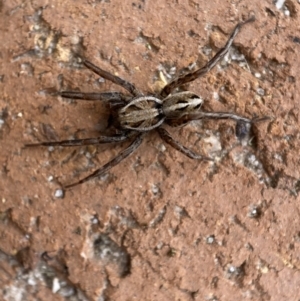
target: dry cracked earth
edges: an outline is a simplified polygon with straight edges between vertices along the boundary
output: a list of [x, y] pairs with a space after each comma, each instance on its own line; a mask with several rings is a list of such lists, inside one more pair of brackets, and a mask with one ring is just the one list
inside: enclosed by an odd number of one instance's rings
[[[142, 0], [89, 0], [85, 1], [1, 0], [0, 5], [0, 176], [0, 300], [42, 300], [300, 300], [300, 225], [299, 221], [300, 199], [300, 115], [299, 111], [300, 89], [300, 2], [296, 0], [277, 1], [255, 0], [250, 1]], [[84, 68], [77, 60], [78, 54], [86, 57], [97, 65], [133, 83], [145, 93], [154, 94], [174, 78], [204, 65], [224, 44], [236, 24], [254, 14], [256, 22], [247, 24], [237, 36], [229, 54], [208, 74], [182, 88], [202, 96], [205, 111], [229, 111], [249, 118], [269, 116], [270, 120], [252, 125], [252, 129], [231, 121], [195, 121], [182, 128], [171, 128], [172, 135], [183, 144], [214, 159], [211, 163], [191, 160], [162, 141], [156, 132], [149, 133], [138, 150], [120, 164], [99, 178], [68, 190], [62, 190], [62, 185], [86, 176], [108, 161], [126, 147], [127, 143], [80, 147], [47, 147], [25, 148], [24, 143], [97, 136], [107, 125], [109, 114], [107, 107], [103, 102], [66, 99], [52, 95], [48, 91], [69, 90], [95, 92], [124, 90]]]

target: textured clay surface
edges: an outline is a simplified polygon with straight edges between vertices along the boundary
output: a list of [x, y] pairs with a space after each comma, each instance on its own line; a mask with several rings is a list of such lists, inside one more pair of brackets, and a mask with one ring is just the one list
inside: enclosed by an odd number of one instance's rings
[[[274, 1], [259, 0], [245, 1], [148, 0], [28, 1], [0, 1], [0, 163], [0, 300], [286, 300], [298, 300], [300, 281], [300, 163], [299, 159], [300, 139], [299, 123], [300, 75], [300, 4], [298, 0]], [[132, 82], [145, 93], [154, 93], [175, 77], [204, 65], [224, 44], [236, 24], [254, 14], [257, 21], [246, 25], [238, 35], [228, 56], [207, 75], [184, 87], [205, 99], [204, 109], [208, 111], [228, 111], [250, 118], [257, 116], [271, 116], [270, 120], [254, 125], [251, 132], [231, 121], [195, 121], [184, 127], [169, 129], [184, 145], [214, 158], [213, 163], [192, 160], [162, 142], [155, 130], [147, 135], [141, 147], [130, 157], [100, 178], [66, 191], [60, 191], [61, 186], [83, 177], [107, 162], [128, 144], [64, 148], [24, 148], [25, 143], [83, 137], [96, 137], [107, 124], [108, 108], [101, 102], [67, 100], [49, 95], [50, 90], [111, 91], [124, 91], [119, 87], [97, 76], [77, 63], [76, 54], [84, 55], [97, 65]]]

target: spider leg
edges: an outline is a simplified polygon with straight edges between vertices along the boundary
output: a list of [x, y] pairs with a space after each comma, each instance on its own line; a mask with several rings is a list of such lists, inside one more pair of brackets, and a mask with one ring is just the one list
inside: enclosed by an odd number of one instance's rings
[[174, 148], [182, 153], [192, 159], [209, 161], [213, 161], [213, 159], [203, 156], [194, 152], [181, 144], [177, 141], [163, 128], [159, 128], [157, 129], [158, 131], [160, 136], [166, 143], [170, 145]]
[[91, 179], [98, 177], [110, 170], [110, 169], [118, 164], [130, 155], [141, 145], [143, 138], [143, 134], [139, 134], [135, 139], [127, 148], [120, 152], [117, 156], [97, 170], [91, 174], [84, 178], [74, 183], [65, 186], [66, 189], [76, 186], [90, 180]]
[[238, 23], [235, 27], [228, 40], [224, 47], [217, 52], [211, 60], [209, 60], [205, 66], [195, 71], [182, 76], [178, 78], [166, 85], [163, 89], [160, 94], [163, 98], [167, 96], [176, 88], [184, 84], [192, 81], [204, 75], [208, 72], [225, 56], [232, 44], [235, 37], [243, 26], [248, 23], [253, 22], [256, 18], [252, 17], [247, 20], [243, 22]]
[[115, 101], [123, 102], [125, 105], [126, 101], [127, 103], [126, 98], [123, 94], [119, 92], [115, 92], [91, 93], [87, 93], [75, 91], [60, 91], [62, 92], [57, 92], [54, 94], [65, 98], [77, 99], [84, 100], [90, 100]]
[[123, 79], [108, 72], [96, 66], [89, 61], [85, 59], [81, 59], [83, 60], [83, 64], [89, 69], [100, 76], [116, 84], [121, 86], [128, 91], [134, 96], [138, 96], [141, 95], [141, 91], [140, 93], [133, 84], [127, 81], [123, 80]]
[[126, 140], [131, 136], [124, 134], [123, 135], [107, 136], [100, 136], [95, 138], [79, 139], [66, 140], [56, 141], [43, 142], [30, 144], [25, 144], [25, 147], [47, 146], [64, 146], [62, 147], [78, 146], [91, 145], [107, 143], [121, 142]]
[[230, 119], [239, 122], [254, 123], [268, 120], [271, 117], [265, 116], [265, 117], [249, 119], [238, 115], [226, 112], [204, 112], [200, 111], [200, 112], [191, 113], [187, 114], [180, 118], [181, 123], [186, 123], [193, 120], [208, 119]]
[[187, 115], [187, 117], [189, 120], [208, 119], [229, 119], [237, 121], [248, 122], [246, 123], [251, 123], [251, 119], [246, 118], [235, 114], [224, 112], [198, 112], [193, 114]]

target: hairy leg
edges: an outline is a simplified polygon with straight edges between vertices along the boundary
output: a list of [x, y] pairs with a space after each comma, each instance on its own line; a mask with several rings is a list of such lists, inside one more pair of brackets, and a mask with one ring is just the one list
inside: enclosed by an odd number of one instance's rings
[[174, 139], [166, 130], [162, 128], [159, 128], [157, 129], [159, 133], [161, 138], [168, 144], [170, 145], [178, 151], [179, 151], [185, 155], [192, 159], [202, 160], [209, 161], [213, 161], [213, 159], [212, 159], [196, 153], [184, 146]]
[[243, 26], [248, 23], [254, 21], [255, 19], [256, 18], [252, 17], [247, 20], [243, 22], [238, 23], [234, 29], [227, 42], [223, 48], [219, 50], [211, 60], [203, 67], [195, 71], [182, 76], [167, 84], [161, 92], [161, 96], [164, 97], [168, 96], [174, 89], [186, 83], [193, 81], [198, 78], [204, 75], [208, 72], [225, 56], [232, 44], [235, 37]]
[[89, 69], [93, 71], [93, 72], [106, 79], [109, 80], [114, 83], [121, 86], [128, 91], [134, 96], [138, 96], [142, 94], [137, 90], [135, 86], [129, 82], [124, 80], [123, 79], [108, 72], [96, 66], [87, 60], [85, 59], [83, 59], [83, 64]]
[[[198, 111], [200, 112], [190, 113], [185, 115], [179, 118], [178, 119], [173, 121], [176, 122], [180, 121], [181, 124], [185, 124], [190, 121], [194, 120], [211, 119], [230, 119], [238, 122], [255, 123], [265, 121], [270, 119], [271, 118], [267, 116], [256, 118], [250, 119], [234, 114], [227, 112], [206, 112]], [[169, 120], [170, 124], [172, 124], [172, 120]]]
[[125, 134], [121, 135], [109, 136], [100, 136], [95, 138], [79, 139], [66, 140], [56, 141], [43, 142], [30, 144], [25, 144], [25, 147], [47, 146], [62, 146], [64, 147], [77, 146], [94, 145], [106, 143], [110, 143], [121, 142], [126, 140], [130, 137], [129, 136]]
[[110, 169], [118, 164], [130, 155], [141, 145], [143, 138], [143, 134], [139, 134], [135, 139], [126, 149], [120, 152], [117, 156], [97, 170], [91, 174], [84, 178], [74, 183], [65, 186], [66, 189], [76, 186], [92, 179], [100, 176], [110, 170]]
[[87, 93], [75, 91], [63, 91], [61, 92], [56, 92], [55, 95], [60, 96], [64, 98], [78, 99], [83, 100], [90, 100], [95, 101], [93, 100], [110, 101], [117, 101], [126, 103], [126, 97], [121, 93], [117, 92], [113, 92], [93, 93], [95, 92]]

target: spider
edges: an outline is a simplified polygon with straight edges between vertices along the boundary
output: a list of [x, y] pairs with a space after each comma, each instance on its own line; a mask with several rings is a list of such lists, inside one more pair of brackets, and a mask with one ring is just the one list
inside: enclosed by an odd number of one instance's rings
[[245, 21], [237, 24], [234, 29], [224, 47], [219, 50], [205, 66], [193, 72], [188, 73], [174, 80], [168, 84], [156, 95], [144, 95], [131, 83], [96, 66], [86, 59], [81, 57], [83, 65], [101, 77], [114, 83], [122, 87], [132, 95], [128, 96], [120, 92], [86, 93], [74, 91], [68, 91], [56, 92], [55, 94], [64, 98], [78, 99], [83, 100], [100, 100], [108, 103], [111, 111], [111, 122], [110, 127], [115, 130], [115, 134], [108, 136], [99, 136], [95, 138], [79, 139], [44, 142], [24, 145], [27, 147], [46, 146], [59, 146], [68, 147], [73, 146], [94, 145], [108, 143], [118, 143], [127, 140], [132, 140], [131, 144], [114, 158], [104, 165], [89, 175], [76, 182], [63, 187], [67, 189], [83, 183], [100, 176], [105, 173], [118, 164], [134, 152], [141, 144], [146, 133], [152, 130], [156, 130], [164, 141], [188, 157], [193, 159], [209, 161], [213, 161], [213, 159], [194, 152], [181, 144], [173, 138], [162, 125], [165, 124], [172, 127], [182, 126], [193, 120], [208, 119], [230, 119], [240, 123], [252, 124], [266, 119], [266, 117], [250, 119], [227, 112], [204, 112], [200, 110], [203, 100], [198, 96], [192, 92], [187, 91], [171, 94], [175, 89], [204, 75], [208, 72], [225, 56], [232, 44], [235, 37], [244, 25], [248, 23], [252, 22], [256, 19], [253, 16]]

